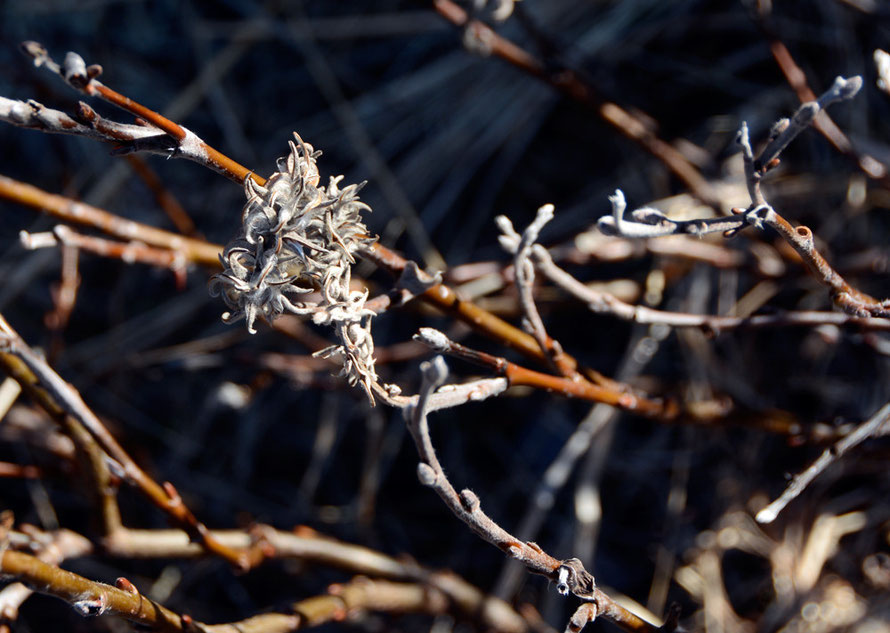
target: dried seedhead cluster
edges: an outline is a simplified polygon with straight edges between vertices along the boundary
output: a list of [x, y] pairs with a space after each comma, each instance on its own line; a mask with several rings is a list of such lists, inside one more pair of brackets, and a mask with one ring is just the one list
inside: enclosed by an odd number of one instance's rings
[[357, 196], [361, 183], [339, 188], [340, 176], [331, 178], [327, 187], [320, 187], [316, 158], [321, 155], [295, 133], [288, 156], [278, 160], [278, 170], [262, 186], [249, 177], [245, 179], [246, 202], [243, 211], [241, 232], [226, 247], [221, 258], [224, 270], [211, 281], [211, 294], [221, 296], [231, 311], [223, 313], [223, 320], [229, 323], [244, 319], [249, 332], [254, 333], [257, 317], [261, 315], [270, 321], [286, 312], [308, 316], [317, 324], [333, 326], [341, 343], [317, 353], [322, 356], [337, 358], [343, 363], [343, 373], [352, 384], [360, 383], [371, 398], [371, 385], [376, 381], [370, 323], [373, 312], [365, 308], [367, 292], [350, 289], [351, 267], [355, 262], [354, 252], [374, 242], [362, 220], [362, 211], [371, 211]]

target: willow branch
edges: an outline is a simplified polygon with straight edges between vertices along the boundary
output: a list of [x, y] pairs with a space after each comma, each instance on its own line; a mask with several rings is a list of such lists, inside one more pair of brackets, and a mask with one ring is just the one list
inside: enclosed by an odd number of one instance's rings
[[[167, 155], [185, 158], [205, 166], [240, 183], [247, 177], [252, 175], [250, 171], [210, 146], [190, 130], [174, 122], [145, 106], [115, 91], [98, 80], [102, 72], [101, 65], [88, 66], [78, 54], [69, 51], [61, 65], [55, 62], [41, 43], [30, 41], [22, 42], [21, 49], [38, 67], [42, 66], [60, 77], [71, 87], [86, 95], [100, 98], [137, 117], [154, 134], [129, 138], [121, 134], [121, 130], [130, 131], [128, 127], [106, 122], [87, 107], [81, 109], [81, 119], [103, 139], [116, 142], [119, 153], [134, 151], [167, 151]], [[44, 131], [62, 131], [55, 129], [47, 129]]]
[[592, 605], [596, 612], [626, 631], [653, 632], [660, 629], [620, 606], [596, 586], [594, 578], [577, 558], [558, 560], [548, 554], [537, 544], [516, 538], [484, 513], [478, 496], [468, 489], [457, 492], [446, 475], [437, 457], [429, 432], [427, 399], [447, 377], [447, 368], [441, 356], [437, 356], [433, 361], [422, 363], [423, 384], [417, 405], [405, 411], [408, 426], [420, 458], [417, 473], [421, 484], [431, 488], [440, 496], [448, 508], [476, 534], [512, 558], [524, 564], [530, 572], [543, 575], [555, 582], [557, 590], [561, 595], [571, 594]]

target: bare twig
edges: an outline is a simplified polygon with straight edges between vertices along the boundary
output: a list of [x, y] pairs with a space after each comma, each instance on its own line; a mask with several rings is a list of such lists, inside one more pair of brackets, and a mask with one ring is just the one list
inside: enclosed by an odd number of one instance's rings
[[602, 615], [626, 631], [655, 631], [659, 629], [619, 606], [597, 587], [593, 577], [584, 568], [578, 559], [557, 560], [542, 550], [536, 543], [523, 541], [510, 534], [483, 512], [478, 496], [468, 489], [457, 492], [447, 477], [438, 460], [429, 434], [427, 400], [447, 376], [447, 368], [441, 356], [436, 356], [433, 361], [422, 363], [423, 384], [417, 405], [405, 410], [408, 426], [419, 454], [418, 477], [422, 484], [433, 489], [443, 500], [448, 508], [480, 537], [523, 564], [532, 572], [545, 576], [556, 582], [557, 590], [562, 595], [572, 594], [591, 605], [588, 609]]
[[[100, 65], [87, 66], [84, 61], [77, 53], [69, 52], [61, 65], [55, 62], [40, 43], [26, 40], [21, 46], [23, 52], [34, 61], [35, 66], [43, 66], [60, 77], [71, 87], [87, 95], [98, 97], [143, 120], [152, 134], [139, 136], [132, 134], [130, 129], [119, 124], [106, 122], [87, 106], [81, 106], [81, 118], [99, 134], [98, 138], [117, 142], [120, 152], [141, 151], [167, 152], [167, 156], [178, 156], [201, 164], [241, 184], [248, 175], [259, 181], [250, 171], [213, 148], [188, 129], [108, 87], [97, 79], [103, 71]], [[44, 127], [44, 131], [65, 131], [71, 134], [71, 129], [66, 129], [67, 121], [62, 121], [57, 128]], [[25, 113], [23, 106], [17, 106], [20, 116]]]
[[859, 425], [856, 429], [824, 451], [820, 457], [810, 466], [794, 478], [780, 497], [758, 512], [756, 518], [759, 523], [769, 523], [775, 520], [779, 513], [794, 499], [801, 494], [812, 481], [829, 466], [855, 447], [882, 429], [890, 420], [890, 404], [886, 404], [868, 420]]
[[521, 237], [516, 233], [510, 220], [505, 216], [497, 216], [496, 221], [503, 234], [500, 239], [502, 246], [514, 255], [514, 272], [516, 286], [519, 292], [520, 302], [527, 326], [526, 328], [536, 339], [540, 348], [550, 362], [551, 366], [564, 376], [569, 377], [575, 372], [566, 359], [561, 345], [549, 336], [535, 304], [533, 293], [534, 287], [534, 267], [530, 259], [532, 249], [544, 225], [553, 218], [554, 205], [547, 204], [539, 208], [535, 220], [526, 228]]
[[612, 215], [600, 219], [598, 225], [605, 233], [637, 238], [689, 233], [699, 235], [720, 230], [728, 236], [734, 235], [748, 224], [761, 228], [768, 226], [776, 230], [798, 254], [818, 281], [830, 289], [834, 303], [845, 312], [856, 317], [890, 317], [890, 301], [880, 301], [854, 288], [832, 268], [816, 248], [812, 231], [804, 226], [794, 227], [767, 203], [760, 189], [760, 180], [791, 141], [812, 123], [816, 114], [833, 102], [851, 99], [862, 87], [862, 78], [857, 76], [849, 79], [837, 77], [832, 87], [816, 100], [803, 104], [790, 120], [781, 120], [773, 129], [770, 140], [759, 157], [755, 159], [751, 147], [746, 123], [742, 123], [736, 141], [742, 150], [748, 186], [753, 203], [746, 210], [734, 209], [735, 217], [686, 221], [671, 220], [655, 209], [643, 208], [635, 210], [630, 221], [624, 218], [625, 204], [623, 193], [619, 190], [610, 198], [613, 208]]
[[587, 305], [592, 312], [610, 314], [620, 319], [645, 324], [662, 324], [674, 327], [693, 327], [715, 334], [740, 329], [756, 329], [790, 327], [812, 327], [822, 325], [851, 326], [864, 330], [890, 331], [890, 321], [884, 318], [862, 317], [836, 312], [812, 311], [796, 311], [739, 317], [665, 311], [627, 303], [606, 292], [595, 289], [581, 282], [557, 265], [544, 247], [535, 244], [532, 254], [535, 266], [550, 281]]
[[487, 368], [507, 378], [510, 384], [516, 386], [520, 385], [529, 386], [570, 397], [608, 404], [639, 415], [665, 421], [675, 420], [681, 413], [679, 405], [673, 400], [650, 399], [636, 394], [628, 387], [624, 390], [618, 390], [593, 384], [585, 380], [554, 376], [525, 368], [503, 358], [472, 349], [452, 341], [444, 334], [432, 328], [421, 328], [415, 338], [431, 347], [438, 353], [448, 354]]

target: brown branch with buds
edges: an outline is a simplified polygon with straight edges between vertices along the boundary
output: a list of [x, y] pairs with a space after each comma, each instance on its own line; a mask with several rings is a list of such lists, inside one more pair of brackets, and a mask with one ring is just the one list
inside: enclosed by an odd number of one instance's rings
[[597, 385], [582, 379], [577, 380], [567, 377], [554, 376], [528, 369], [506, 359], [472, 349], [451, 340], [443, 333], [432, 328], [424, 327], [415, 335], [415, 339], [431, 347], [435, 352], [454, 356], [486, 368], [499, 375], [505, 376], [511, 386], [528, 386], [569, 397], [607, 404], [642, 416], [665, 421], [673, 421], [680, 415], [681, 409], [674, 400], [658, 400], [635, 394], [628, 386], [625, 390], [617, 390]]
[[[55, 62], [39, 42], [27, 41], [21, 44], [22, 51], [31, 58], [35, 66], [42, 66], [61, 77], [69, 86], [86, 95], [98, 97], [137, 117], [142, 126], [129, 126], [105, 121], [83, 103], [80, 107], [79, 116], [84, 127], [90, 127], [95, 133], [90, 136], [117, 143], [117, 153], [128, 153], [132, 151], [149, 151], [179, 156], [203, 165], [240, 183], [251, 174], [248, 170], [210, 146], [191, 131], [103, 84], [97, 79], [102, 73], [102, 67], [96, 64], [88, 66], [77, 53], [69, 52], [61, 65]], [[81, 133], [80, 129], [70, 127], [70, 118], [52, 116], [60, 121], [59, 126], [53, 127], [40, 116], [44, 106], [31, 102], [26, 105], [37, 112], [28, 117], [27, 108], [20, 105], [12, 106], [19, 111], [19, 120], [24, 120], [28, 127], [39, 127], [45, 131], [71, 133]], [[136, 133], [132, 127], [147, 129], [149, 133]], [[15, 117], [3, 118], [11, 123], [18, 124]]]

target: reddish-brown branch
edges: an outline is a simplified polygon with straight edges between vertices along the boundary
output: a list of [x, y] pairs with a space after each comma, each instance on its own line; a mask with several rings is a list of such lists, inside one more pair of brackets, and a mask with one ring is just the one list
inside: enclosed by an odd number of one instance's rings
[[569, 397], [608, 404], [643, 416], [668, 421], [675, 420], [681, 411], [674, 400], [655, 400], [634, 394], [628, 386], [623, 389], [614, 389], [594, 384], [581, 378], [575, 379], [569, 377], [555, 376], [528, 369], [511, 362], [504, 358], [492, 355], [455, 343], [443, 335], [429, 328], [422, 328], [419, 337], [425, 344], [433, 345], [436, 351], [449, 354], [484, 367], [497, 374], [506, 377], [512, 386], [528, 386]]
[[219, 258], [222, 248], [217, 245], [169, 232], [147, 225], [125, 219], [96, 207], [59, 195], [49, 193], [31, 185], [0, 175], [0, 198], [42, 211], [65, 221], [96, 228], [110, 235], [127, 240], [136, 240], [181, 254], [187, 261], [212, 266], [219, 266]]

